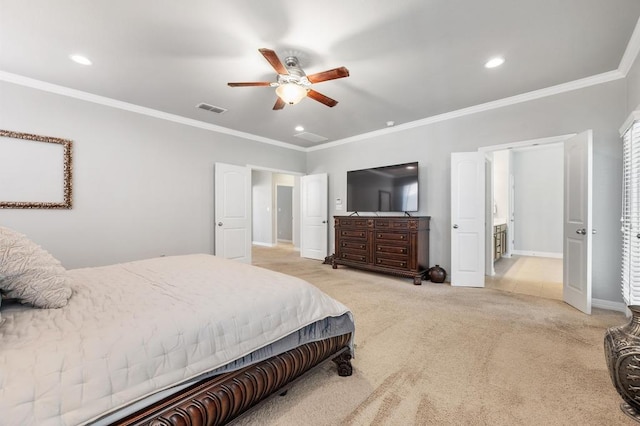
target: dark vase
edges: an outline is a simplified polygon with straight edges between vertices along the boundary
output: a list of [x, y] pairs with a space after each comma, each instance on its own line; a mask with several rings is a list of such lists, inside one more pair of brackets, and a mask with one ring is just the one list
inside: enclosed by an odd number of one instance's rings
[[640, 305], [631, 305], [627, 307], [633, 312], [631, 319], [628, 324], [607, 329], [604, 339], [604, 348], [607, 365], [613, 385], [624, 401], [620, 406], [623, 412], [636, 420], [640, 422]]
[[436, 266], [430, 268], [427, 272], [427, 274], [431, 282], [436, 283], [442, 283], [445, 281], [446, 277], [446, 273], [445, 269], [444, 269], [438, 265], [434, 265]]

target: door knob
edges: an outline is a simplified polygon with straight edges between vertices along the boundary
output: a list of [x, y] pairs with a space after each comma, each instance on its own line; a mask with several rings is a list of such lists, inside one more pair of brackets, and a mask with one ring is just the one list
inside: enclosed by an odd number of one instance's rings
[[328, 222], [325, 220], [323, 220], [322, 223], [325, 224]]
[[581, 229], [577, 229], [576, 232], [578, 234], [582, 235], [586, 235], [586, 229], [582, 228]]
[[459, 226], [456, 224], [454, 224], [453, 227], [454, 229], [458, 229]]
[[217, 226], [218, 225], [219, 226], [223, 226], [223, 223], [222, 222], [218, 222]]

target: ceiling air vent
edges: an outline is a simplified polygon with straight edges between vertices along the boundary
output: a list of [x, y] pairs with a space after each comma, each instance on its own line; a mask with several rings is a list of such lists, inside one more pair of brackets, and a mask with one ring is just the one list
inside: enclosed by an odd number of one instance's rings
[[221, 114], [229, 110], [227, 110], [227, 109], [205, 103], [201, 103], [197, 105], [196, 106], [196, 107], [202, 109], [216, 113]]
[[318, 142], [323, 142], [328, 140], [328, 138], [308, 132], [304, 132], [296, 134], [294, 136], [308, 141], [317, 143]]

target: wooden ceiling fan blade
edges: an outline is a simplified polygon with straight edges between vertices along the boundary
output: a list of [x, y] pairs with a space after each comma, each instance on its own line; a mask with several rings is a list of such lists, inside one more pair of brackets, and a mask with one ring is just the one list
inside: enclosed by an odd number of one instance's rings
[[282, 63], [275, 52], [276, 51], [264, 48], [260, 48], [259, 51], [271, 65], [275, 70], [279, 74], [288, 75], [289, 73], [285, 66]]
[[312, 89], [308, 89], [307, 96], [319, 102], [324, 104], [329, 107], [333, 107], [339, 102], [322, 94]]
[[274, 105], [273, 110], [279, 110], [283, 109], [286, 103], [279, 97], [277, 97], [277, 99]]
[[244, 87], [263, 86], [269, 86], [272, 84], [269, 82], [230, 82], [229, 81], [228, 86], [233, 87]]
[[311, 83], [317, 83], [325, 81], [347, 77], [349, 76], [349, 72], [347, 68], [343, 67], [333, 69], [306, 76]]

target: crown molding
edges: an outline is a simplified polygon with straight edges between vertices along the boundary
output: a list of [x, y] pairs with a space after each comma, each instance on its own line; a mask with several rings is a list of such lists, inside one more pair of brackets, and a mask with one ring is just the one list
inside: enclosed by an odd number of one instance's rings
[[193, 127], [269, 144], [284, 148], [305, 152], [305, 148], [268, 138], [227, 128], [209, 123], [157, 110], [78, 90], [30, 78], [0, 70], [0, 81], [3, 81], [73, 98], [128, 111]]
[[634, 63], [640, 51], [640, 17], [637, 22], [634, 30], [619, 65], [618, 70], [626, 77]]
[[457, 110], [402, 124], [391, 128], [386, 128], [323, 144], [318, 146], [307, 148], [307, 152], [330, 148], [345, 144], [368, 139], [386, 134], [398, 132], [413, 128], [420, 127], [465, 116], [542, 98], [588, 87], [624, 78], [626, 76], [618, 70], [612, 71], [542, 89], [537, 90], [518, 95]]

